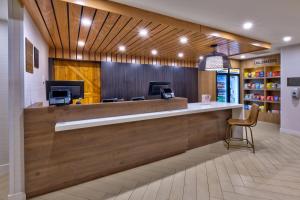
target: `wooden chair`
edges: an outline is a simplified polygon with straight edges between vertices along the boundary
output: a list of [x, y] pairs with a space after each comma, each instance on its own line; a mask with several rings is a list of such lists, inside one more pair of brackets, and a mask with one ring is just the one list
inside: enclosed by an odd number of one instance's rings
[[[259, 107], [257, 104], [253, 104], [251, 108], [250, 114], [246, 120], [238, 119], [230, 119], [227, 121], [228, 125], [226, 132], [226, 136], [225, 141], [227, 144], [227, 148], [228, 150], [230, 146], [230, 142], [234, 140], [239, 140], [246, 141], [247, 143], [247, 147], [249, 147], [253, 149], [253, 153], [255, 153], [255, 150], [253, 138], [252, 127], [256, 126], [258, 118], [259, 111]], [[232, 135], [232, 127], [235, 126], [240, 126], [245, 128], [246, 138], [247, 139], [241, 138], [233, 138]], [[251, 135], [251, 143], [248, 139], [248, 135], [247, 128], [249, 128]]]

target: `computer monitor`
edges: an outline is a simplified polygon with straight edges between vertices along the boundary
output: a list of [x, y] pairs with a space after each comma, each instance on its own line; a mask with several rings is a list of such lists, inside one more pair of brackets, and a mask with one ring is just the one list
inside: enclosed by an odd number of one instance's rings
[[151, 96], [156, 96], [161, 94], [161, 89], [168, 88], [170, 88], [170, 82], [165, 82], [151, 81], [149, 84], [149, 88], [148, 95]]
[[71, 98], [74, 99], [84, 98], [84, 81], [46, 81], [46, 97], [48, 101], [49, 99], [49, 95], [51, 91], [69, 90], [71, 93]]

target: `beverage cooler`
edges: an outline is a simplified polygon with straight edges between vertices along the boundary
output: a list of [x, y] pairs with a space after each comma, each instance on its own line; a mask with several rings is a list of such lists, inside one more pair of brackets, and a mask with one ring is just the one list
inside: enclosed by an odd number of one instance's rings
[[217, 93], [217, 100], [218, 102], [222, 102], [239, 103], [240, 101], [240, 70], [238, 69], [223, 69], [225, 70], [217, 71], [216, 80], [217, 89], [216, 87]]

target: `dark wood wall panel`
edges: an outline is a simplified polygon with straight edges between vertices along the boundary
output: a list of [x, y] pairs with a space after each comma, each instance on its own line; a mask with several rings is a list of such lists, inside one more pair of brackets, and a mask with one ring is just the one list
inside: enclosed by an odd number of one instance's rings
[[123, 98], [128, 101], [131, 97], [144, 96], [148, 99], [148, 89], [150, 81], [166, 81], [171, 82], [171, 86], [175, 92], [175, 96], [188, 98], [189, 102], [198, 102], [198, 69], [196, 68], [175, 67], [167, 66], [161, 66], [145, 64], [116, 63], [116, 62], [101, 62], [101, 83], [102, 99], [109, 98]]

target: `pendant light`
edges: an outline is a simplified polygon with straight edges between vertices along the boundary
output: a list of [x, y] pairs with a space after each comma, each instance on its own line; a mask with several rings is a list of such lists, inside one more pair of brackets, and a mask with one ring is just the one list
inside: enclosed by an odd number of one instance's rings
[[204, 57], [200, 62], [198, 65], [198, 69], [201, 71], [217, 71], [225, 69], [230, 69], [231, 67], [230, 61], [227, 55], [217, 52], [217, 44], [213, 45], [210, 46], [213, 48], [214, 48], [214, 51], [212, 53], [205, 56]]

